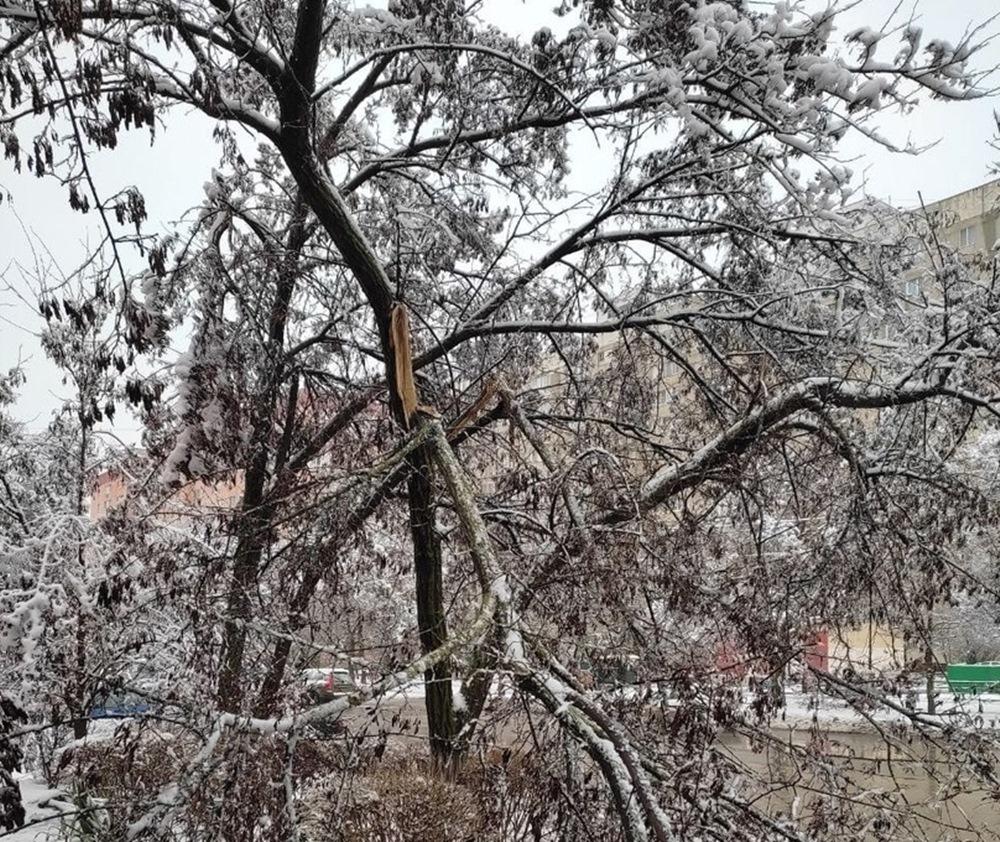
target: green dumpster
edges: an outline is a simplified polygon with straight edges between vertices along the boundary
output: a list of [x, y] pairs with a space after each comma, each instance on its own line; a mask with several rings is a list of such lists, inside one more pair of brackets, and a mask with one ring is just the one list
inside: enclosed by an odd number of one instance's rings
[[951, 664], [947, 666], [946, 675], [948, 684], [952, 692], [960, 694], [973, 694], [985, 692], [1000, 692], [1000, 663], [981, 663], [979, 664]]

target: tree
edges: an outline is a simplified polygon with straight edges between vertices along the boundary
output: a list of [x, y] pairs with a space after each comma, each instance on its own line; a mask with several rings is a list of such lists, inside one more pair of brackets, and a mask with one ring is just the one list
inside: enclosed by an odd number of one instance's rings
[[[946, 508], [898, 529], [890, 521], [894, 502], [946, 470], [955, 447], [997, 414], [994, 285], [947, 255], [924, 259], [920, 223], [902, 217], [896, 230], [837, 212], [851, 182], [836, 147], [849, 130], [878, 139], [869, 120], [881, 107], [914, 107], [919, 94], [952, 101], [976, 97], [976, 33], [952, 46], [903, 21], [900, 52], [890, 60], [883, 33], [860, 28], [835, 52], [833, 9], [811, 15], [785, 2], [766, 13], [742, 2], [579, 3], [561, 10], [576, 22], [563, 38], [541, 29], [527, 45], [478, 20], [474, 5], [448, 0], [402, 0], [384, 11], [316, 0], [286, 4], [128, 2], [1, 7], [5, 156], [66, 181], [72, 206], [99, 210], [124, 288], [121, 330], [135, 353], [160, 354], [171, 322], [191, 327], [191, 348], [175, 367], [181, 393], [172, 418], [151, 403], [152, 383], [130, 381], [132, 396], [149, 404], [152, 453], [163, 452], [171, 481], [242, 473], [242, 494], [231, 546], [207, 573], [227, 583], [225, 599], [200, 618], [222, 638], [210, 665], [220, 717], [177, 796], [153, 809], [163, 824], [201, 783], [222, 729], [288, 732], [343, 710], [357, 697], [280, 717], [286, 669], [320, 584], [377, 511], [394, 542], [401, 535], [392, 496], [403, 487], [421, 655], [366, 693], [424, 672], [432, 749], [444, 766], [457, 764], [477, 729], [494, 672], [511, 673], [600, 767], [626, 839], [671, 838], [686, 821], [719, 835], [784, 833], [745, 801], [720, 798], [731, 770], [710, 749], [716, 727], [745, 721], [739, 707], [710, 698], [703, 641], [733, 641], [768, 675], [794, 658], [814, 621], [847, 619], [876, 582], [889, 612], [907, 603], [907, 584], [872, 568], [884, 548], [934, 566], [934, 532], [956, 529], [970, 513]], [[189, 238], [151, 247], [140, 301], [121, 261], [121, 226], [141, 222], [145, 205], [133, 189], [103, 200], [86, 164], [90, 150], [113, 147], [121, 130], [150, 127], [176, 107], [193, 107], [217, 123], [225, 158]], [[645, 677], [672, 674], [687, 701], [669, 729], [638, 740], [574, 674], [580, 648], [615, 645], [637, 654]], [[580, 145], [594, 140], [608, 154], [609, 179], [580, 196], [570, 177]], [[899, 279], [918, 270], [927, 292], [920, 306], [904, 302]], [[709, 775], [684, 767], [683, 747], [715, 757]], [[993, 487], [955, 482], [986, 511], [992, 512]], [[606, 360], [593, 359], [595, 339], [620, 336]], [[457, 711], [450, 681], [457, 668], [465, 680]], [[317, 482], [315, 460], [326, 453], [334, 469]], [[901, 330], [892, 340], [876, 334], [890, 320]], [[843, 815], [832, 834], [863, 823]], [[470, 473], [491, 481], [470, 489]], [[772, 556], [777, 535], [791, 543]], [[244, 129], [262, 145], [251, 153]]]
[[99, 595], [107, 593], [108, 573], [100, 558], [105, 546], [79, 509], [91, 453], [64, 418], [57, 419], [44, 434], [28, 435], [5, 415], [22, 375], [15, 369], [4, 379], [2, 399], [4, 413], [0, 420], [0, 610], [4, 631], [0, 651], [3, 667], [3, 683], [0, 689], [3, 741], [3, 826], [9, 831], [24, 823], [18, 783], [9, 775], [22, 765], [25, 752], [20, 738], [39, 728], [61, 733], [67, 725], [77, 739], [87, 734], [88, 712], [98, 694], [108, 657], [107, 640], [95, 633], [95, 622], [107, 606]]

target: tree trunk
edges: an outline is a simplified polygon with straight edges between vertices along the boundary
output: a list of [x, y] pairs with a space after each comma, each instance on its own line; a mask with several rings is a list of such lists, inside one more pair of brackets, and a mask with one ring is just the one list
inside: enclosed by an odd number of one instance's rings
[[249, 463], [245, 472], [239, 535], [227, 603], [221, 670], [217, 686], [217, 701], [223, 711], [236, 712], [242, 702], [244, 691], [243, 663], [247, 634], [246, 623], [251, 617], [251, 593], [254, 589], [264, 550], [269, 542], [275, 508], [274, 500], [264, 500], [275, 409], [286, 370], [284, 362], [284, 340], [289, 306], [295, 286], [299, 253], [307, 239], [307, 204], [297, 196], [293, 216], [276, 270], [275, 294], [270, 307], [266, 348], [267, 366], [261, 374], [262, 387], [252, 411]]
[[[87, 660], [87, 638], [83, 614], [77, 618], [76, 641], [76, 672], [73, 704], [76, 709], [72, 711], [74, 738], [79, 740], [87, 736], [89, 724], [88, 711], [85, 704], [88, 699]], [[78, 470], [76, 494], [76, 515], [81, 518], [86, 516], [85, 506], [86, 494], [86, 458], [88, 447], [88, 429], [85, 417], [82, 411], [77, 415], [81, 433], [80, 446], [78, 453]], [[77, 562], [79, 566], [79, 575], [83, 578], [87, 561], [82, 546], [77, 549]], [[80, 391], [78, 399], [82, 408], [85, 402], [85, 395]]]
[[71, 711], [74, 739], [79, 740], [87, 736], [89, 723], [88, 712], [84, 703], [87, 693], [86, 669], [87, 655], [87, 637], [82, 618], [80, 618], [77, 625], [76, 642], [76, 676], [74, 697], [72, 701], [75, 709]]
[[[395, 361], [390, 336], [390, 323], [396, 299], [386, 271], [344, 200], [317, 160], [311, 141], [310, 102], [294, 89], [290, 89], [282, 105], [282, 127], [279, 148], [303, 198], [332, 239], [366, 296], [378, 326], [392, 413], [403, 428], [408, 423], [396, 385]], [[417, 475], [408, 482], [408, 499], [416, 583], [416, 594], [419, 632], [423, 651], [427, 652], [447, 639], [442, 590], [441, 549], [435, 522], [433, 485], [429, 474], [427, 456], [420, 450], [409, 460]], [[450, 683], [451, 665], [445, 664], [429, 672], [426, 700], [431, 748], [435, 757], [444, 758], [451, 754], [456, 729]]]
[[220, 709], [229, 712], [239, 711], [245, 688], [243, 668], [247, 632], [246, 624], [251, 618], [251, 593], [254, 588], [269, 527], [270, 512], [263, 511], [261, 504], [266, 473], [267, 451], [258, 417], [254, 438], [257, 449], [250, 470], [246, 473], [241, 513], [240, 531], [228, 595], [221, 668], [217, 688], [217, 701]]
[[928, 625], [927, 634], [925, 642], [925, 655], [924, 660], [926, 679], [927, 713], [932, 714], [936, 713], [935, 685], [935, 660], [932, 649], [931, 636], [931, 625], [929, 620]]
[[[420, 448], [412, 457], [414, 470], [408, 481], [410, 520], [414, 562], [418, 629], [422, 652], [427, 653], [442, 645], [448, 638], [443, 595], [441, 546], [436, 527], [433, 487], [429, 455], [425, 448]], [[450, 661], [446, 659], [436, 664], [425, 673], [425, 703], [432, 756], [443, 765], [449, 764], [455, 749], [456, 723], [453, 706]]]

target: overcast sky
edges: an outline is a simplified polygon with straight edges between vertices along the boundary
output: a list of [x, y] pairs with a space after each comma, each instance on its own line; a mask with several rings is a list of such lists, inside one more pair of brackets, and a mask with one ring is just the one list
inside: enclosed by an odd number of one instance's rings
[[[884, 114], [880, 126], [882, 133], [899, 145], [912, 144], [931, 147], [917, 156], [895, 154], [856, 137], [845, 142], [844, 154], [869, 193], [906, 207], [918, 204], [918, 192], [929, 202], [975, 186], [991, 177], [991, 167], [1000, 157], [989, 145], [996, 131], [994, 112], [1000, 101], [992, 97], [953, 105], [926, 101], [908, 115]], [[167, 126], [159, 127], [153, 148], [147, 131], [120, 135], [120, 146], [113, 152], [90, 153], [90, 162], [99, 191], [105, 196], [131, 183], [145, 195], [151, 230], [167, 230], [200, 200], [202, 187], [219, 155], [208, 122], [195, 114], [182, 115], [174, 110]], [[0, 192], [10, 191], [14, 201], [0, 203], [0, 278], [20, 291], [27, 290], [23, 274], [68, 272], [77, 265], [101, 233], [94, 213], [83, 216], [69, 209], [65, 190], [53, 181], [14, 173], [9, 161], [0, 162]], [[23, 358], [29, 379], [15, 414], [34, 428], [42, 427], [59, 404], [62, 391], [58, 372], [44, 358], [37, 344], [38, 319], [12, 290], [0, 289], [0, 370], [6, 370]], [[957, 43], [968, 26], [983, 23], [998, 11], [994, 0], [911, 0], [904, 4], [907, 17], [914, 6], [924, 32]], [[541, 26], [549, 26], [559, 34], [573, 22], [554, 18], [551, 11], [557, 0], [488, 0], [483, 14], [508, 30], [529, 37]], [[840, 21], [842, 33], [864, 24], [881, 30], [899, 0], [863, 0]], [[588, 160], [589, 150], [575, 149], [574, 169], [594, 176], [601, 159]], [[1000, 43], [992, 42], [980, 53], [977, 67], [1000, 65]], [[122, 414], [115, 431], [127, 440], [135, 440], [134, 422]], [[808, 7], [825, 7], [825, 0], [810, 0]], [[996, 21], [986, 31], [1000, 31]], [[140, 261], [132, 256], [132, 267], [139, 268]]]

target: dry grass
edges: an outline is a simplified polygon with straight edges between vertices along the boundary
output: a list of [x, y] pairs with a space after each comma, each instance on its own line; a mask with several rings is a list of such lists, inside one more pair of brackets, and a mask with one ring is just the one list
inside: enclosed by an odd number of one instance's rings
[[433, 842], [536, 842], [588, 838], [584, 826], [606, 842], [618, 839], [618, 827], [606, 825], [603, 808], [585, 817], [563, 797], [563, 785], [557, 774], [532, 755], [516, 756], [498, 752], [485, 759], [468, 759], [459, 769], [444, 775], [429, 759], [414, 754], [386, 758], [349, 781], [333, 775], [315, 781], [315, 785], [302, 795], [303, 833], [310, 842]]
[[[361, 751], [347, 741], [302, 741], [298, 743], [292, 765], [296, 797], [294, 808], [302, 842], [541, 842], [598, 836], [604, 842], [618, 839], [617, 827], [604, 813], [605, 798], [583, 781], [571, 799], [565, 791], [565, 769], [559, 748], [520, 755], [496, 751], [485, 757], [471, 758], [444, 774], [423, 751]], [[186, 838], [232, 842], [284, 842], [292, 837], [284, 784], [287, 760], [283, 741], [262, 739], [257, 735], [230, 735], [217, 747], [211, 772], [197, 788], [188, 792], [174, 827]], [[107, 840], [122, 838], [129, 824], [139, 818], [165, 785], [184, 775], [184, 764], [197, 750], [196, 742], [151, 731], [79, 747], [62, 759], [60, 781], [106, 800], [109, 808]]]

